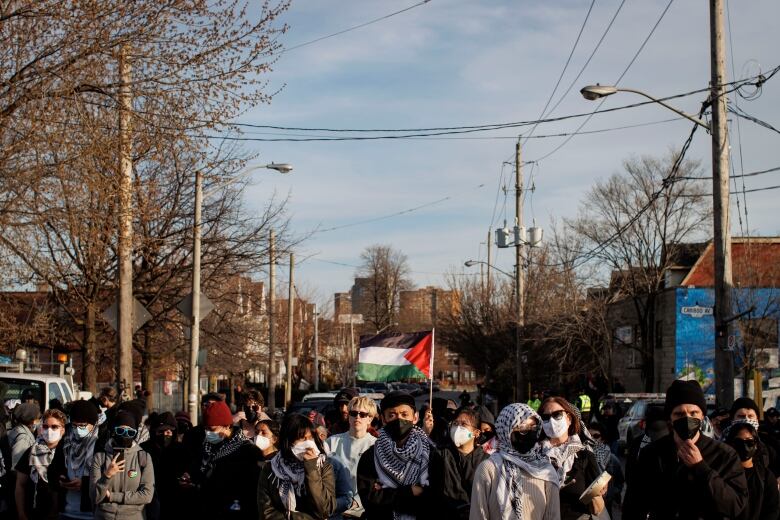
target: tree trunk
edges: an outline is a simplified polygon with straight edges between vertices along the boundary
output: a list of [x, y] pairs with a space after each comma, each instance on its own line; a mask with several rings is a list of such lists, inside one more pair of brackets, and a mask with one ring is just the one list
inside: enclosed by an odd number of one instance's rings
[[84, 322], [84, 335], [82, 351], [82, 386], [84, 390], [97, 394], [97, 388], [96, 339], [95, 316], [95, 307], [93, 303], [89, 303], [87, 306], [86, 316]]

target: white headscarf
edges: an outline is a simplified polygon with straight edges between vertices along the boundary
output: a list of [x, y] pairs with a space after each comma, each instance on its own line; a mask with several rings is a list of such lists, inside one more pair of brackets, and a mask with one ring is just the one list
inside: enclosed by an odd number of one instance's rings
[[541, 424], [541, 418], [531, 407], [523, 403], [515, 403], [507, 406], [501, 411], [496, 422], [496, 436], [498, 443], [498, 451], [491, 456], [495, 463], [500, 459], [501, 464], [496, 464], [500, 469], [498, 478], [497, 495], [498, 502], [501, 508], [501, 515], [504, 520], [514, 519], [523, 520], [523, 514], [521, 478], [524, 478], [523, 472], [534, 478], [540, 479], [558, 485], [559, 480], [555, 470], [548, 459], [542, 453], [538, 444], [526, 453], [519, 453], [511, 444], [511, 432], [529, 418], [536, 418], [536, 427], [538, 432]]

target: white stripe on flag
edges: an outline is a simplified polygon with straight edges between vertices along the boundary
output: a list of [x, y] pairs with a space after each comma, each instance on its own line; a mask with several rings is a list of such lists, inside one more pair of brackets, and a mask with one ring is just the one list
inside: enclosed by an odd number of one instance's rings
[[382, 365], [387, 365], [402, 366], [412, 364], [403, 356], [412, 349], [405, 349], [378, 347], [367, 347], [359, 349], [359, 362], [362, 363]]

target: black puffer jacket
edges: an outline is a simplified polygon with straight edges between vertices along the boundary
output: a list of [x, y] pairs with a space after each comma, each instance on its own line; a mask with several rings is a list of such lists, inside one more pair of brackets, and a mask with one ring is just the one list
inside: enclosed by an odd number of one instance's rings
[[471, 492], [476, 469], [478, 465], [489, 457], [478, 445], [469, 455], [462, 455], [454, 446], [432, 451], [430, 462], [430, 485], [433, 496], [435, 510], [439, 512], [443, 518], [464, 520], [469, 518]]

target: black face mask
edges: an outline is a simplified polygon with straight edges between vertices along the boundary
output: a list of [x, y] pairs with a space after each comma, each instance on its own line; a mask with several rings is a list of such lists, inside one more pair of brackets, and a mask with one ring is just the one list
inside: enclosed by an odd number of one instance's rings
[[740, 458], [743, 462], [753, 458], [757, 450], [757, 443], [753, 440], [749, 440], [737, 438], [732, 440], [730, 444], [735, 450]]
[[162, 434], [160, 434], [156, 436], [156, 437], [158, 445], [162, 447], [168, 447], [172, 444], [173, 440], [173, 437]]
[[682, 440], [688, 440], [693, 439], [700, 430], [701, 420], [697, 418], [689, 417], [683, 417], [672, 422], [673, 429]]
[[116, 436], [113, 436], [113, 445], [120, 448], [129, 448], [132, 446], [133, 440], [132, 438]]
[[396, 419], [385, 424], [384, 428], [392, 439], [397, 442], [405, 438], [414, 426], [413, 422], [403, 419]]
[[181, 422], [177, 421], [177, 433], [182, 435], [186, 433], [190, 428], [189, 424], [185, 422]]
[[536, 445], [538, 438], [538, 432], [536, 429], [524, 434], [518, 431], [513, 431], [510, 436], [510, 441], [514, 449], [519, 453], [524, 454], [528, 452]]
[[495, 432], [493, 431], [487, 431], [481, 433], [477, 440], [477, 443], [481, 445], [485, 444], [490, 441], [494, 436], [495, 438]]

